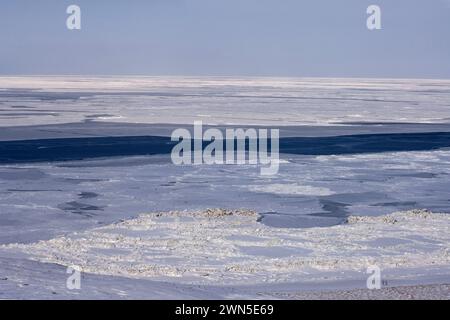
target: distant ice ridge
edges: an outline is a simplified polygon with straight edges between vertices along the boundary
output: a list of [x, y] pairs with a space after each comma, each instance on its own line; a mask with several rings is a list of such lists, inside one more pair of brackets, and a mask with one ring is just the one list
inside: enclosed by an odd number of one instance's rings
[[88, 231], [31, 244], [14, 244], [1, 246], [0, 251], [15, 253], [24, 253], [34, 260], [68, 266], [75, 265], [81, 267], [84, 272], [135, 278], [147, 278], [181, 283], [200, 284], [234, 284], [283, 283], [299, 281], [308, 281], [322, 272], [365, 272], [368, 265], [376, 265], [383, 269], [403, 270], [406, 275], [410, 268], [426, 270], [430, 268], [448, 267], [450, 263], [450, 215], [434, 213], [424, 210], [416, 210], [375, 217], [350, 217], [347, 224], [324, 228], [292, 229], [267, 227], [257, 221], [258, 214], [252, 211], [213, 209], [199, 212], [168, 212], [143, 214], [138, 217]]
[[256, 125], [327, 125], [331, 123], [358, 122], [364, 121], [379, 122], [424, 123], [449, 122], [448, 108], [450, 101], [450, 80], [437, 80], [296, 78], [166, 77], [0, 77], [0, 102], [2, 114], [0, 126], [20, 126], [38, 124], [57, 124], [90, 120], [111, 122], [144, 123], [190, 124], [201, 119], [205, 124]]

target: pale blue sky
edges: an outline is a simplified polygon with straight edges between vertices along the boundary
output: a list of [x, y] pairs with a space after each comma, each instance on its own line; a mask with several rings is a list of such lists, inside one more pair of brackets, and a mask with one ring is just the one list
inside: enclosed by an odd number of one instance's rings
[[[0, 74], [71, 74], [204, 75], [286, 76], [450, 78], [450, 0], [219, 0], [38, 0], [0, 0]], [[70, 31], [66, 29], [66, 7], [71, 4], [78, 4], [82, 10], [82, 31]], [[378, 4], [382, 10], [382, 31], [369, 31], [366, 27], [366, 7], [371, 4]]]

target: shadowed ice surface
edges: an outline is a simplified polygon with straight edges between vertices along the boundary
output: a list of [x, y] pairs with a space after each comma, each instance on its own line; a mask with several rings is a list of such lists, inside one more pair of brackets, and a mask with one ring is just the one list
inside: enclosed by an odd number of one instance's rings
[[194, 165], [176, 166], [172, 164], [168, 155], [125, 157], [46, 163], [4, 165], [0, 167], [0, 189], [1, 243], [34, 241], [49, 238], [62, 233], [83, 229], [129, 217], [146, 212], [199, 209], [211, 207], [236, 208], [250, 208], [262, 213], [261, 221], [266, 224], [281, 227], [302, 227], [327, 226], [340, 223], [350, 214], [367, 215], [388, 213], [398, 210], [417, 208], [427, 208], [439, 212], [450, 212], [449, 180], [450, 150], [431, 151], [312, 156], [282, 154], [279, 173], [275, 176], [261, 177], [259, 167], [250, 165]]

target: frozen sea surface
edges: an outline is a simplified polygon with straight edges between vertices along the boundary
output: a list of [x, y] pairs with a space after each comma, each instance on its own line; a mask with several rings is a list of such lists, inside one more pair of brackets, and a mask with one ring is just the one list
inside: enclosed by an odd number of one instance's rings
[[306, 156], [282, 154], [279, 175], [268, 177], [260, 176], [260, 170], [257, 166], [217, 165], [199, 165], [173, 166], [169, 156], [146, 156], [31, 164], [9, 165], [0, 166], [0, 243], [27, 242], [50, 238], [56, 235], [112, 222], [146, 212], [177, 210], [197, 210], [214, 207], [227, 208], [249, 208], [263, 214], [261, 220], [264, 224], [280, 227], [297, 227], [328, 226], [341, 223], [348, 215], [378, 215], [406, 209], [425, 208], [438, 212], [450, 212], [450, 168], [450, 151], [446, 150], [349, 155]]
[[343, 79], [247, 78], [213, 77], [64, 77], [0, 77], [0, 127], [67, 123], [93, 120], [110, 122], [190, 124], [201, 119], [204, 123], [216, 125], [273, 125], [277, 126], [298, 125], [327, 125], [339, 123], [368, 121], [375, 122], [424, 123], [449, 123], [450, 80]]
[[[444, 214], [423, 220], [421, 216], [399, 214], [400, 224], [385, 224], [384, 215], [397, 211], [425, 208], [442, 213], [450, 213], [450, 151], [448, 147], [450, 95], [450, 80], [219, 78], [143, 77], [0, 77], [0, 144], [2, 148], [0, 171], [0, 290], [0, 298], [186, 298], [295, 297], [299, 290], [319, 290], [365, 288], [367, 262], [379, 262], [391, 285], [448, 283], [448, 216]], [[95, 153], [77, 158], [77, 148], [59, 149], [46, 139], [62, 139], [55, 144], [67, 143], [61, 138], [85, 138], [88, 145], [95, 139], [105, 139], [106, 145], [118, 137], [127, 145], [130, 140], [151, 136], [167, 137], [177, 127], [190, 127], [195, 120], [202, 120], [205, 125], [252, 127], [280, 127], [284, 152], [281, 156], [279, 175], [262, 178], [258, 166], [173, 166], [168, 155], [137, 152], [125, 153], [109, 144], [105, 155], [81, 145], [80, 149]], [[196, 237], [195, 219], [186, 215], [174, 223], [159, 217], [160, 226], [148, 221], [136, 228], [117, 228], [117, 221], [132, 224], [141, 213], [203, 210], [207, 208], [247, 208], [259, 213], [258, 218], [233, 229], [237, 219], [221, 226], [229, 233], [220, 233], [220, 228], [207, 228]], [[189, 236], [185, 248], [195, 249], [197, 260], [181, 261], [186, 254], [171, 255], [170, 250], [179, 248], [171, 242], [161, 251], [145, 256], [135, 256], [150, 248], [136, 240], [144, 235], [162, 241], [167, 237], [174, 238], [183, 227]], [[83, 275], [84, 292], [75, 292], [65, 289], [65, 264], [85, 263], [91, 253], [94, 259], [89, 273]], [[194, 277], [137, 279], [123, 271], [141, 270], [136, 263], [143, 261], [151, 266], [144, 270], [171, 270], [176, 277], [180, 266], [185, 265]], [[303, 261], [308, 256], [327, 270], [290, 270], [290, 262]], [[351, 225], [341, 224], [350, 216], [369, 216], [374, 219]], [[64, 248], [84, 248], [77, 262]], [[232, 268], [230, 274], [219, 268], [221, 264], [242, 267], [245, 275]], [[201, 251], [202, 240], [211, 244], [213, 259], [207, 260], [208, 250]], [[116, 233], [125, 241], [111, 241], [124, 247], [118, 249], [107, 241]], [[132, 257], [130, 270], [117, 263], [123, 257]], [[121, 272], [105, 272], [110, 265]], [[215, 256], [221, 252], [229, 253], [228, 257]], [[221, 278], [221, 286], [211, 283]], [[340, 262], [335, 266], [329, 256]], [[87, 244], [78, 238], [84, 234]], [[252, 268], [258, 269], [258, 275], [252, 274]], [[217, 236], [218, 242], [212, 241], [211, 235]]]

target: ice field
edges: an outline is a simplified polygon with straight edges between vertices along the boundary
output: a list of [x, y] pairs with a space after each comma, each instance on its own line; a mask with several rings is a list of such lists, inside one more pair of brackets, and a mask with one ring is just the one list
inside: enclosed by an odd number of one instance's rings
[[[450, 217], [450, 80], [235, 78], [129, 77], [0, 77], [0, 298], [217, 298], [294, 297], [299, 292], [366, 288], [366, 267], [374, 264], [380, 267], [389, 286], [433, 284], [444, 285], [449, 283]], [[153, 140], [138, 148], [133, 148], [142, 137], [168, 138], [174, 128], [189, 128], [197, 119], [209, 126], [228, 127], [268, 127], [281, 129], [281, 151], [278, 175], [261, 177], [258, 165], [174, 165], [166, 150], [147, 154], [145, 148], [153, 146]], [[65, 268], [70, 265], [82, 266], [84, 289], [72, 291], [67, 289]]]

